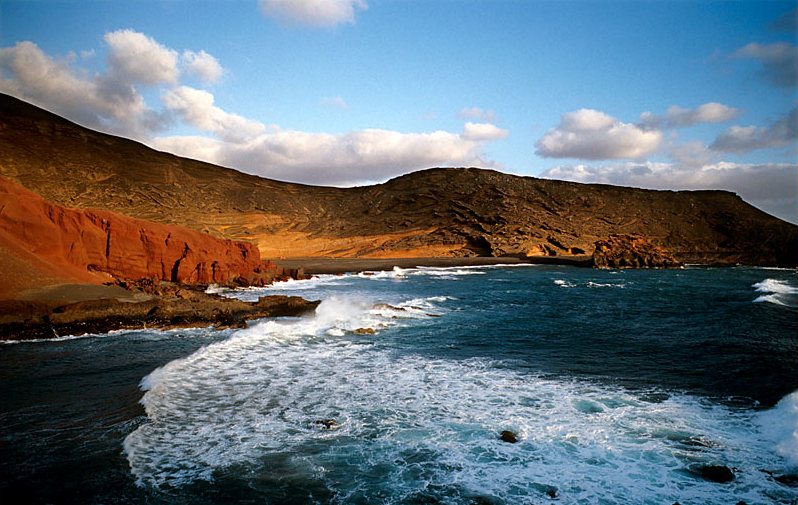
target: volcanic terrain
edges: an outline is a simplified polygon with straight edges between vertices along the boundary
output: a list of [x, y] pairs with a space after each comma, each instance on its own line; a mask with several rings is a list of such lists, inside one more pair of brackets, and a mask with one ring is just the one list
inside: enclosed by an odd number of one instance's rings
[[258, 247], [261, 257], [277, 260], [303, 257], [360, 258], [393, 258], [502, 256], [549, 259], [590, 256], [597, 241], [616, 235], [640, 235], [686, 263], [796, 266], [798, 262], [798, 227], [756, 209], [729, 191], [658, 191], [521, 177], [475, 168], [435, 168], [405, 175], [378, 185], [348, 188], [319, 187], [275, 181], [157, 151], [133, 141], [93, 131], [14, 98], [0, 94], [0, 174], [49, 200], [64, 207], [102, 209], [164, 224], [185, 226], [220, 238], [251, 242]]

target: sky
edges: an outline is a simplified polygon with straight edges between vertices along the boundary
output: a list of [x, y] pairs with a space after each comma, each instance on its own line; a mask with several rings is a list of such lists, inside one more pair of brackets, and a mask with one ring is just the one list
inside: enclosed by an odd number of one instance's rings
[[798, 223], [798, 37], [796, 1], [584, 0], [227, 0], [72, 1], [0, 0], [0, 90], [91, 128], [138, 140], [154, 148], [285, 181], [340, 186], [370, 184], [423, 168], [477, 166], [520, 175], [658, 189], [728, 189], [770, 214]]

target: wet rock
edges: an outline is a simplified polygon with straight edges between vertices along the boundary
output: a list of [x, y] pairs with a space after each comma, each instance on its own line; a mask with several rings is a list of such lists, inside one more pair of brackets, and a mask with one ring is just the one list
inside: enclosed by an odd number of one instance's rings
[[512, 431], [508, 430], [505, 430], [500, 433], [500, 440], [501, 440], [508, 443], [513, 443], [513, 444], [518, 442], [518, 439], [517, 434]]
[[791, 487], [798, 487], [798, 475], [794, 474], [785, 474], [781, 475], [773, 476], [774, 480], [784, 485]]
[[328, 419], [324, 419], [314, 420], [313, 424], [324, 430], [335, 430], [340, 428], [341, 426], [336, 419], [330, 418], [326, 418]]
[[727, 483], [733, 481], [735, 477], [733, 471], [724, 465], [705, 465], [697, 468], [693, 471], [700, 477], [708, 481], [719, 483]]
[[371, 328], [367, 328], [363, 327], [365, 328], [357, 328], [354, 332], [355, 334], [362, 335], [373, 335], [376, 333], [375, 329]]
[[0, 313], [7, 314], [0, 321], [0, 340], [7, 339], [21, 340], [39, 338], [50, 338], [60, 335], [81, 335], [89, 333], [106, 333], [113, 330], [146, 328], [153, 329], [165, 329], [183, 327], [204, 327], [212, 325], [218, 329], [246, 327], [246, 321], [266, 317], [298, 316], [312, 312], [318, 305], [319, 301], [310, 301], [294, 296], [275, 295], [262, 297], [256, 302], [249, 302], [178, 288], [182, 296], [178, 296], [175, 286], [162, 287], [163, 295], [151, 295], [142, 301], [121, 301], [117, 299], [102, 299], [63, 304], [56, 302], [45, 302], [29, 303], [14, 301], [0, 301]]

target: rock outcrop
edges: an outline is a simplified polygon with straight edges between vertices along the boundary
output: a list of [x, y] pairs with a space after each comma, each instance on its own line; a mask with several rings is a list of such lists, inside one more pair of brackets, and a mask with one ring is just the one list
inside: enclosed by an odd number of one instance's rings
[[150, 222], [103, 210], [66, 208], [46, 201], [39, 196], [6, 179], [0, 178], [0, 245], [8, 255], [13, 254], [22, 261], [48, 271], [51, 276], [69, 281], [100, 283], [117, 278], [135, 279], [142, 278], [186, 284], [217, 284], [262, 285], [288, 273], [271, 263], [262, 261], [258, 249], [250, 243], [218, 238], [180, 226]]
[[299, 316], [312, 312], [318, 305], [320, 301], [310, 301], [294, 296], [263, 296], [256, 302], [247, 302], [177, 287], [173, 285], [169, 292], [140, 301], [123, 301], [115, 299], [101, 299], [62, 304], [56, 303], [12, 300], [0, 301], [0, 340], [19, 340], [51, 338], [68, 335], [80, 335], [90, 333], [105, 333], [116, 330], [149, 328], [154, 329], [213, 326], [218, 329], [246, 327], [246, 320], [268, 317], [289, 316]]
[[667, 250], [654, 244], [645, 237], [638, 235], [614, 235], [605, 240], [595, 242], [595, 249], [592, 257], [594, 266], [598, 268], [675, 268], [682, 266]]

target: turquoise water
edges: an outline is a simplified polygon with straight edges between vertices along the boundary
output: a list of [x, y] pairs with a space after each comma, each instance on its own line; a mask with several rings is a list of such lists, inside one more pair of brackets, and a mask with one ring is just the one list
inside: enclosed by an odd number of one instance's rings
[[[798, 490], [773, 478], [798, 472], [798, 307], [798, 276], [792, 270], [695, 268], [667, 271], [596, 271], [558, 266], [407, 269], [321, 278], [224, 294], [246, 299], [279, 292], [323, 300], [314, 317], [255, 322], [245, 330], [217, 332], [203, 329], [161, 332], [125, 332], [58, 341], [0, 345], [0, 498], [37, 503], [175, 503], [506, 504], [567, 503], [798, 503]], [[736, 474], [731, 483], [710, 482], [697, 475], [705, 465], [724, 465]], [[503, 443], [498, 436], [505, 429], [517, 434], [518, 444]]]

